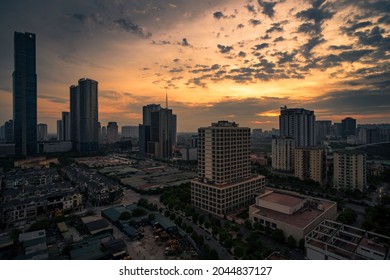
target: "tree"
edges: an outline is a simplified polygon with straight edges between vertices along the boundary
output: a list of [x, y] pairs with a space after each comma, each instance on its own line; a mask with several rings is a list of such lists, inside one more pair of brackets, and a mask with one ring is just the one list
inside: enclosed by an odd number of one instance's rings
[[274, 231], [273, 229], [272, 236], [272, 237], [278, 241], [283, 242], [285, 241], [285, 238], [283, 230], [279, 229], [275, 229]]
[[210, 222], [206, 221], [204, 225], [206, 229], [209, 229], [211, 226]]
[[297, 247], [296, 246], [296, 241], [292, 235], [290, 235], [287, 239], [287, 245], [291, 248]]
[[299, 249], [302, 251], [304, 251], [305, 244], [305, 240], [302, 238], [299, 242]]
[[244, 223], [245, 227], [248, 229], [252, 229], [252, 225], [250, 221], [247, 219], [246, 219]]
[[144, 209], [140, 208], [134, 208], [136, 209], [132, 210], [132, 214], [134, 217], [138, 217], [146, 215], [147, 212]]
[[154, 213], [150, 213], [148, 216], [148, 220], [151, 221], [155, 220], [155, 214]]
[[175, 220], [175, 223], [180, 227], [182, 223], [182, 219], [179, 215]]
[[243, 257], [244, 255], [244, 249], [240, 246], [239, 246], [234, 249], [234, 253], [235, 257], [237, 257], [239, 259]]
[[217, 260], [219, 259], [219, 255], [217, 251], [213, 248], [213, 249], [210, 250], [210, 256], [212, 260]]
[[353, 209], [348, 208], [344, 208], [343, 212], [340, 213], [337, 219], [337, 221], [339, 221], [342, 223], [346, 224], [351, 225], [356, 222], [357, 214]]

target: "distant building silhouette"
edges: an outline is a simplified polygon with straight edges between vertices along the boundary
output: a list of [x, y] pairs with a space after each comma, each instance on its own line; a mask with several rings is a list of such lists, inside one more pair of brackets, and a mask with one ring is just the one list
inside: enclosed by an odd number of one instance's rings
[[347, 139], [350, 135], [356, 136], [356, 119], [349, 117], [347, 117], [341, 121], [341, 137], [342, 135], [343, 139]]
[[71, 139], [73, 142], [75, 150], [81, 153], [96, 153], [98, 150], [98, 140], [99, 136], [98, 125], [98, 82], [87, 78], [83, 78], [78, 81], [78, 85], [72, 85], [70, 88], [70, 107], [71, 111], [70, 114], [72, 127], [71, 130]]
[[4, 127], [4, 135], [6, 143], [13, 143], [14, 141], [14, 124], [13, 120], [8, 120], [10, 121], [5, 122]]
[[324, 141], [330, 137], [331, 135], [332, 121], [328, 120], [319, 120], [315, 122], [315, 134], [316, 144], [322, 145]]
[[40, 141], [47, 141], [48, 139], [48, 128], [47, 124], [45, 124], [41, 123], [37, 125], [37, 132], [38, 136], [37, 140]]
[[296, 147], [300, 147], [315, 146], [315, 136], [314, 132], [315, 116], [313, 111], [306, 110], [302, 108], [292, 108], [282, 107], [280, 111], [279, 121], [280, 129], [280, 137], [292, 137], [295, 141]]
[[69, 112], [62, 112], [62, 141], [69, 141], [71, 140], [70, 131], [70, 116]]
[[36, 55], [35, 34], [31, 33], [24, 33], [14, 32], [14, 61], [13, 84], [13, 109], [14, 131], [15, 155], [33, 155], [37, 153], [37, 86], [36, 63]]
[[158, 104], [151, 104], [143, 107], [143, 124], [139, 126], [139, 144], [140, 154], [158, 158], [168, 158], [172, 157], [173, 151], [173, 147], [176, 146], [177, 122], [176, 115], [172, 113], [172, 109], [163, 108]]
[[57, 140], [59, 141], [63, 141], [63, 129], [62, 120], [57, 120]]
[[110, 144], [115, 143], [119, 141], [118, 130], [118, 126], [116, 122], [108, 122], [107, 129], [107, 136], [108, 144]]

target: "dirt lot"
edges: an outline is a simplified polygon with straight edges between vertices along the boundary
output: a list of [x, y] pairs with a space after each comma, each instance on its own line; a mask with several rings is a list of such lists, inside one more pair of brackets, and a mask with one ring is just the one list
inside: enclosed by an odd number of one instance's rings
[[168, 258], [164, 254], [164, 248], [165, 248], [164, 244], [158, 246], [155, 241], [154, 238], [153, 230], [151, 226], [143, 226], [144, 233], [144, 237], [140, 240], [132, 241], [127, 241], [127, 246], [128, 252], [132, 259], [139, 260], [144, 260], [142, 259], [151, 260], [164, 260]]

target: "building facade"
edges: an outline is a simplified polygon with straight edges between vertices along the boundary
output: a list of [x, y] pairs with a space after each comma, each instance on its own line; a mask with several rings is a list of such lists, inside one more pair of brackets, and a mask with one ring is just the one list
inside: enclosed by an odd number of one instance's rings
[[321, 145], [322, 145], [325, 140], [329, 139], [331, 135], [332, 121], [328, 120], [318, 120], [320, 121], [315, 121], [315, 134], [316, 144]]
[[36, 62], [36, 55], [35, 34], [31, 33], [24, 33], [14, 32], [14, 62], [13, 83], [13, 110], [15, 151], [16, 155], [21, 156], [33, 155], [37, 153], [37, 85]]
[[315, 122], [315, 116], [313, 111], [306, 110], [302, 108], [292, 108], [282, 107], [280, 111], [279, 121], [280, 131], [280, 137], [292, 137], [295, 141], [295, 146], [300, 147], [315, 146], [315, 128], [314, 130]]
[[306, 148], [295, 148], [295, 177], [297, 177], [301, 180], [314, 180], [322, 185], [326, 184], [326, 153], [324, 148], [318, 147], [310, 147]]
[[57, 140], [59, 141], [63, 141], [63, 129], [62, 120], [57, 120]]
[[289, 137], [272, 137], [272, 169], [276, 171], [285, 172], [289, 173], [294, 171], [295, 163], [295, 142], [293, 138]]
[[341, 135], [343, 139], [347, 139], [350, 135], [356, 136], [356, 119], [349, 117], [347, 117], [341, 121]]
[[44, 124], [40, 123], [39, 125], [38, 123], [37, 129], [38, 137], [38, 141], [47, 141], [48, 139], [48, 129], [47, 124]]
[[171, 158], [173, 154], [173, 149], [176, 145], [177, 140], [177, 118], [172, 109], [164, 108], [157, 104], [150, 104], [143, 107], [143, 124], [139, 126], [139, 150], [141, 155], [159, 158]]
[[305, 196], [295, 193], [284, 191], [268, 189], [264, 189], [256, 198], [256, 202], [249, 207], [249, 220], [253, 223], [258, 223], [264, 227], [268, 227], [271, 229], [281, 229], [286, 237], [291, 235], [297, 243], [317, 225], [326, 219], [331, 219], [335, 220], [337, 215], [337, 204], [332, 201]]
[[107, 129], [107, 136], [108, 144], [110, 144], [115, 143], [119, 141], [118, 130], [118, 126], [116, 122], [108, 122]]
[[334, 167], [333, 186], [337, 188], [341, 188], [349, 190], [358, 190], [362, 191], [366, 188], [367, 184], [366, 173], [366, 154], [355, 151], [345, 150], [343, 151], [338, 151], [334, 153]]
[[219, 215], [224, 215], [234, 210], [250, 204], [254, 201], [254, 193], [262, 189], [265, 183], [265, 176], [254, 176], [251, 174], [250, 153], [250, 128], [240, 128], [235, 122], [220, 121], [208, 127], [203, 127], [198, 129], [198, 178], [191, 182], [191, 200], [193, 205], [206, 211]]
[[98, 150], [99, 135], [98, 122], [98, 82], [87, 78], [83, 78], [78, 81], [78, 86], [74, 85], [70, 87], [70, 108], [71, 110], [70, 115], [72, 127], [71, 128], [71, 138], [75, 148], [80, 153], [96, 153]]
[[70, 113], [68, 112], [62, 112], [62, 135], [63, 141], [70, 141], [71, 138], [70, 133]]

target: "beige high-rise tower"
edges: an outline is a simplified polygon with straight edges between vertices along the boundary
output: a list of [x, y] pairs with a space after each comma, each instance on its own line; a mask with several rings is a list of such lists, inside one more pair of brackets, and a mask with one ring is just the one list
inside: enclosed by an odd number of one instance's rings
[[203, 127], [198, 129], [198, 177], [191, 182], [191, 200], [193, 205], [209, 212], [219, 215], [223, 215], [234, 210], [250, 204], [254, 202], [255, 192], [260, 190], [264, 187], [265, 181], [265, 176], [255, 176], [251, 174], [250, 153], [250, 128], [242, 127], [233, 122], [224, 121], [220, 121], [208, 127]]

